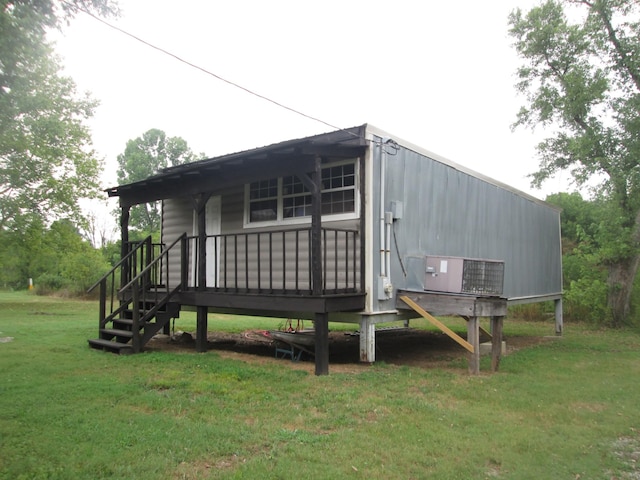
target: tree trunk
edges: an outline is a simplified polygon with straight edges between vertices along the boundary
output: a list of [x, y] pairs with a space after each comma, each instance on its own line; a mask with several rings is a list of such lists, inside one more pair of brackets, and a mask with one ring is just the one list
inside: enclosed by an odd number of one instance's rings
[[618, 327], [628, 320], [630, 312], [631, 293], [632, 293], [634, 281], [640, 261], [640, 254], [633, 257], [622, 261], [609, 267], [608, 280], [608, 306], [612, 316], [612, 322], [614, 327]]
[[[608, 307], [612, 315], [612, 322], [614, 327], [618, 327], [627, 321], [630, 313], [631, 296], [634, 282], [640, 263], [640, 208], [634, 213], [634, 225], [630, 240], [633, 247], [633, 255], [609, 266], [608, 281], [608, 297], [607, 301]], [[619, 204], [624, 211], [628, 205], [623, 201]], [[626, 194], [621, 198], [626, 199]]]

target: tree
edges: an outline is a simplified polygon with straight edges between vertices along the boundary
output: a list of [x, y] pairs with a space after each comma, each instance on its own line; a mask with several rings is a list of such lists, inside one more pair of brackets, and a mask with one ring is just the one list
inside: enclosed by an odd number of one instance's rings
[[564, 313], [566, 319], [600, 323], [607, 315], [607, 273], [601, 257], [606, 250], [601, 244], [606, 241], [608, 207], [597, 199], [593, 200], [584, 200], [578, 191], [573, 193], [558, 193], [547, 196], [545, 201], [562, 208], [561, 223], [563, 255]]
[[56, 220], [49, 227], [45, 226], [41, 218], [36, 217], [20, 230], [0, 230], [0, 263], [3, 267], [0, 271], [0, 283], [2, 287], [27, 288], [29, 278], [33, 279], [38, 292], [46, 293], [63, 289], [73, 294], [82, 294], [111, 267], [101, 251], [94, 248], [82, 237], [74, 223], [68, 219]]
[[97, 191], [101, 164], [90, 149], [91, 140], [89, 131], [83, 122], [92, 115], [96, 103], [88, 97], [78, 98], [74, 81], [59, 75], [60, 67], [51, 45], [46, 41], [46, 30], [59, 27], [81, 9], [89, 9], [103, 13], [115, 11], [109, 0], [79, 0], [64, 2], [49, 0], [4, 0], [0, 5], [0, 229], [13, 228], [23, 224], [19, 219], [39, 217], [53, 219], [72, 213], [79, 217], [78, 199], [93, 196]]
[[[191, 162], [203, 156], [194, 154], [188, 146], [186, 141], [180, 137], [167, 137], [164, 131], [157, 129], [150, 129], [140, 137], [128, 141], [124, 152], [118, 156], [118, 163], [119, 167], [117, 172], [119, 184], [127, 184], [142, 180], [159, 172], [165, 168]], [[160, 210], [157, 201], [133, 207], [130, 213], [130, 226], [135, 230], [146, 235], [160, 232]]]
[[629, 319], [631, 292], [640, 261], [640, 2], [626, 0], [549, 0], [525, 13], [517, 8], [509, 17], [510, 31], [517, 52], [524, 62], [518, 70], [517, 89], [526, 95], [528, 105], [520, 110], [514, 126], [534, 127], [540, 125], [553, 129], [555, 133], [539, 144], [540, 168], [533, 176], [533, 184], [537, 186], [561, 170], [569, 170], [577, 187], [598, 183], [594, 193], [608, 208], [607, 234], [601, 237], [609, 241], [598, 257], [607, 270], [608, 306], [612, 323], [617, 326]]

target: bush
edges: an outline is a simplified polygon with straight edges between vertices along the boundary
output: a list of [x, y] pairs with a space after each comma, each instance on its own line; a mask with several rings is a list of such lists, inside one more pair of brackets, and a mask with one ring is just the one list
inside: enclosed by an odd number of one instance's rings
[[510, 317], [514, 317], [526, 321], [544, 321], [555, 315], [555, 307], [554, 302], [538, 302], [536, 303], [522, 304], [509, 307], [508, 314]]
[[564, 317], [570, 321], [585, 321], [600, 325], [611, 322], [611, 316], [607, 306], [607, 301], [608, 285], [603, 281], [598, 279], [582, 278], [577, 280], [571, 281], [569, 288], [565, 290], [564, 300], [563, 304], [564, 310]]
[[34, 288], [37, 295], [46, 295], [63, 290], [68, 290], [71, 286], [71, 281], [61, 275], [53, 273], [45, 273], [34, 279]]

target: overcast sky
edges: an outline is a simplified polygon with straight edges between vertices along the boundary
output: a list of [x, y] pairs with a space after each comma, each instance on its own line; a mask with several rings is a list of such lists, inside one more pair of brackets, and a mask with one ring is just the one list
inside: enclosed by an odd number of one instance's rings
[[[545, 132], [511, 131], [510, 127], [523, 100], [514, 89], [517, 59], [508, 36], [507, 16], [515, 7], [530, 8], [535, 0], [454, 1], [378, 0], [269, 1], [249, 0], [208, 1], [198, 0], [119, 0], [123, 15], [111, 23], [190, 62], [253, 91], [340, 128], [370, 123], [392, 134], [540, 198], [551, 192], [568, 190], [567, 177], [552, 180], [540, 191], [531, 189], [526, 176], [538, 168], [534, 147]], [[96, 149], [105, 160], [104, 188], [116, 185], [116, 158], [128, 141], [155, 127], [185, 139], [194, 151], [215, 156], [329, 131], [331, 127], [302, 117], [251, 95], [130, 38], [81, 13], [55, 40], [67, 74], [73, 77], [81, 91], [89, 91], [101, 104], [90, 124]]]

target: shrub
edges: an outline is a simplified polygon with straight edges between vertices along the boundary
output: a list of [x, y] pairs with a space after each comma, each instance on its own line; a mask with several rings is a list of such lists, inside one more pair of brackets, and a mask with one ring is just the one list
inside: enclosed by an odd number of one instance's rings
[[67, 290], [71, 285], [71, 281], [61, 275], [53, 273], [45, 273], [34, 279], [34, 284], [35, 292], [39, 295], [46, 295], [63, 290]]

